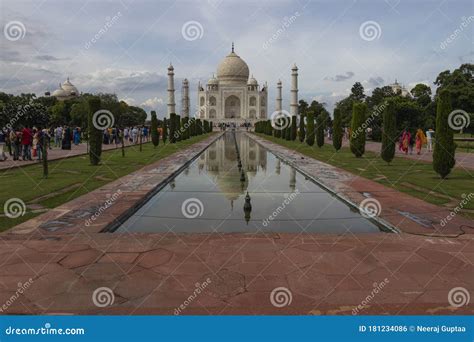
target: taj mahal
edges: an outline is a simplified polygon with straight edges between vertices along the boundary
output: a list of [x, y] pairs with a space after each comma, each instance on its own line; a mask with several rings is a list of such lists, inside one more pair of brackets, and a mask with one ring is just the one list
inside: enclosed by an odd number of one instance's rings
[[[198, 83], [197, 96], [197, 108], [195, 117], [211, 121], [215, 124], [226, 123], [233, 123], [239, 125], [245, 123], [253, 124], [268, 117], [268, 86], [266, 82], [261, 85], [250, 73], [248, 65], [235, 51], [233, 42], [231, 52], [219, 63], [216, 74], [209, 79], [206, 84]], [[174, 68], [171, 64], [168, 68], [168, 118], [171, 113], [179, 114], [183, 117], [189, 117], [190, 102], [189, 93], [189, 81], [185, 78], [182, 85], [181, 96], [182, 104], [180, 113], [176, 112], [174, 81]], [[298, 106], [297, 95], [297, 69], [296, 64], [292, 69], [291, 96], [290, 113], [296, 115]], [[276, 110], [282, 112], [282, 82], [278, 80], [277, 87]]]

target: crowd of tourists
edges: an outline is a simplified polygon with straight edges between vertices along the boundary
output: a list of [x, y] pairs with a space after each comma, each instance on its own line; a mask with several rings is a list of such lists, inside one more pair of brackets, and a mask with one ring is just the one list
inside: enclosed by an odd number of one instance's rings
[[399, 145], [399, 151], [406, 154], [413, 154], [414, 148], [416, 148], [416, 152], [418, 155], [421, 154], [422, 149], [424, 145], [427, 145], [427, 149], [430, 153], [433, 149], [434, 130], [432, 129], [427, 130], [426, 133], [421, 129], [417, 129], [416, 133], [412, 134], [409, 130], [405, 129], [400, 136], [398, 141]]
[[[48, 128], [42, 128], [26, 126], [18, 129], [10, 129], [0, 130], [0, 161], [4, 161], [8, 159], [8, 155], [16, 161], [41, 161], [43, 156], [43, 146], [48, 149], [59, 148], [63, 150], [71, 150], [72, 145], [79, 145], [87, 138], [83, 133], [81, 127], [72, 127], [66, 125]], [[123, 136], [125, 145], [136, 144], [140, 142], [140, 136], [142, 142], [148, 142], [150, 139], [150, 132], [148, 127], [144, 126], [140, 127], [126, 127], [123, 130], [115, 127], [103, 130], [103, 144], [106, 145], [112, 144], [119, 145]]]

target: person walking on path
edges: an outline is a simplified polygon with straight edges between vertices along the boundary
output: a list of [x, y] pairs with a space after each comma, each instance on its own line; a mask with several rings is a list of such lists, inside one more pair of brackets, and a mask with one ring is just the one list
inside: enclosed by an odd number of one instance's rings
[[422, 147], [426, 142], [426, 137], [422, 129], [418, 129], [416, 135], [416, 147], [417, 155], [420, 155]]
[[31, 151], [31, 146], [33, 141], [33, 137], [31, 129], [27, 126], [23, 128], [22, 133], [22, 138], [21, 142], [22, 148], [22, 159], [25, 160], [32, 160]]
[[433, 129], [429, 128], [427, 132], [426, 130], [427, 147], [429, 152], [432, 152], [432, 149], [433, 145], [432, 145], [434, 134], [435, 133]]
[[413, 154], [413, 151], [415, 143], [414, 135], [413, 135], [409, 132], [408, 131], [409, 137], [408, 136], [409, 140], [408, 146], [409, 144], [409, 149], [410, 155]]

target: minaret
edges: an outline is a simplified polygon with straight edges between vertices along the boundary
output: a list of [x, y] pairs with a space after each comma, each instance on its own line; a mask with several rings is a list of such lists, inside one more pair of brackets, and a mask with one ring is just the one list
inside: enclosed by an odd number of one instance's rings
[[171, 113], [176, 113], [175, 105], [174, 90], [175, 92], [174, 85], [174, 69], [171, 63], [170, 62], [170, 66], [168, 68], [168, 117], [169, 119]]
[[282, 83], [280, 79], [277, 84], [277, 90], [276, 107], [276, 112], [280, 113], [282, 109]]
[[290, 115], [295, 117], [298, 113], [298, 69], [295, 63], [292, 69], [292, 73], [291, 90], [291, 94]]
[[182, 87], [182, 117], [189, 117], [189, 109], [190, 105], [189, 100], [189, 83], [187, 79], [186, 78], [183, 80]]

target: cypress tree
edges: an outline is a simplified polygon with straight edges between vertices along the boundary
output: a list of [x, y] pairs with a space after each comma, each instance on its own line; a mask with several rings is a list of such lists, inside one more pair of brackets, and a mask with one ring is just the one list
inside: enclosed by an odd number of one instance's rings
[[298, 135], [299, 135], [299, 139], [301, 143], [305, 141], [305, 134], [306, 136], [305, 127], [305, 116], [304, 114], [300, 114], [299, 130]]
[[293, 115], [291, 118], [291, 129], [290, 138], [292, 141], [296, 140], [297, 134], [297, 119], [296, 115]]
[[96, 128], [94, 124], [93, 115], [101, 109], [101, 101], [99, 97], [96, 96], [89, 98], [88, 103], [89, 108], [88, 123], [89, 152], [89, 156], [91, 165], [97, 165], [100, 163], [100, 159], [102, 150], [102, 139], [103, 131]]
[[339, 108], [335, 108], [334, 110], [333, 131], [333, 145], [336, 150], [337, 151], [341, 149], [342, 145], [342, 139], [343, 135], [342, 126], [342, 122], [341, 113]]
[[325, 117], [322, 112], [317, 116], [316, 123], [316, 138], [317, 146], [321, 148], [324, 144], [324, 129], [326, 126], [326, 122]]
[[166, 144], [167, 139], [168, 135], [168, 120], [165, 118], [164, 117], [162, 124], [162, 139], [164, 144]]
[[396, 105], [395, 101], [391, 100], [387, 102], [388, 104], [383, 113], [383, 123], [382, 138], [381, 155], [382, 159], [388, 163], [392, 161], [395, 155], [396, 142], [397, 138], [396, 123]]
[[352, 153], [358, 158], [362, 156], [365, 152], [365, 129], [362, 127], [365, 121], [367, 109], [367, 105], [365, 103], [355, 102], [353, 105], [353, 111], [351, 123], [351, 127], [350, 148]]
[[189, 129], [189, 118], [187, 117], [185, 117], [182, 119], [183, 123], [183, 135], [184, 139], [188, 139], [190, 138]]
[[314, 115], [312, 111], [309, 111], [307, 114], [307, 130], [306, 141], [309, 146], [313, 146], [314, 144], [315, 137], [314, 126]]
[[176, 141], [181, 141], [182, 139], [181, 119], [180, 115], [176, 115], [175, 120], [176, 120], [175, 129], [175, 136]]
[[151, 133], [150, 131], [152, 142], [155, 148], [159, 145], [158, 123], [157, 117], [155, 111], [151, 111], [151, 129], [150, 127]]
[[439, 94], [437, 101], [436, 131], [435, 134], [435, 142], [433, 154], [433, 169], [439, 174], [442, 179], [445, 179], [455, 164], [455, 152], [456, 146], [454, 142], [454, 136], [453, 131], [448, 124], [448, 117], [452, 110], [451, 99], [450, 93], [446, 90], [442, 90]]
[[176, 115], [175, 113], [171, 113], [170, 115], [169, 122], [169, 137], [170, 143], [175, 143], [176, 141], [176, 134], [175, 136], [176, 130]]

